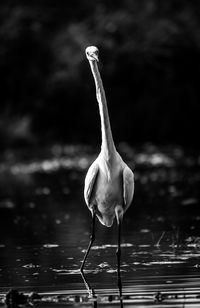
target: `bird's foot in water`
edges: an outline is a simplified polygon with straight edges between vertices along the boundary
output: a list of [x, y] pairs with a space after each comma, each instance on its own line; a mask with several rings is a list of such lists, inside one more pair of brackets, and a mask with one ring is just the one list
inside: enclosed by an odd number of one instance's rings
[[120, 308], [123, 308], [123, 296], [120, 296], [119, 300], [120, 298]]
[[96, 296], [94, 291], [92, 288], [89, 292], [89, 297], [88, 297], [91, 303], [92, 301], [93, 303], [93, 307], [96, 308], [97, 306], [97, 296]]
[[90, 289], [88, 292], [89, 294], [89, 298], [94, 299], [94, 301], [97, 297], [95, 293], [94, 289]]

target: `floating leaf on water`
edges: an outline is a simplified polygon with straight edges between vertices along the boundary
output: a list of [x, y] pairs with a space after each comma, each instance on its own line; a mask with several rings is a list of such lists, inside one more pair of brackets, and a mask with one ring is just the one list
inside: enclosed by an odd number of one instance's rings
[[109, 273], [113, 273], [117, 272], [117, 269], [110, 269], [105, 272]]
[[41, 265], [36, 265], [31, 263], [29, 264], [24, 265], [21, 267], [28, 268], [39, 268], [40, 266]]
[[129, 264], [124, 263], [120, 266], [123, 267], [129, 267]]
[[46, 248], [56, 248], [60, 246], [57, 244], [44, 244], [43, 247]]
[[[69, 270], [65, 269], [52, 269], [53, 272], [55, 272], [59, 275], [76, 275], [76, 274], [80, 275], [80, 269], [73, 269]], [[85, 274], [90, 273], [91, 273], [95, 274], [99, 272], [99, 270], [98, 269], [94, 270], [86, 270], [85, 268], [84, 272]]]
[[[106, 273], [112, 273], [117, 272], [117, 269], [110, 269], [106, 270]], [[120, 269], [120, 272], [126, 272], [128, 271], [124, 269]]]
[[[97, 245], [92, 247], [91, 249], [96, 250], [110, 248], [116, 248], [119, 246], [116, 244], [104, 244], [106, 245], [97, 246]], [[122, 242], [121, 247], [131, 247], [134, 245], [130, 243], [123, 243]], [[86, 250], [82, 251], [85, 252], [85, 251]]]
[[68, 270], [62, 269], [53, 269], [51, 270], [58, 273], [63, 272], [68, 272]]
[[183, 261], [153, 261], [148, 263], [151, 265], [156, 265], [154, 264], [159, 265], [163, 265], [168, 264], [166, 265], [177, 264], [181, 264], [186, 262]]
[[106, 262], [102, 262], [104, 263], [100, 263], [98, 266], [101, 268], [109, 267], [109, 264]]
[[200, 246], [200, 244], [196, 243], [191, 243], [186, 245], [188, 246], [186, 247], [195, 248], [199, 248]]
[[138, 247], [142, 248], [146, 248], [151, 246], [147, 244], [140, 244], [142, 245], [138, 245]]
[[98, 246], [96, 245], [91, 248], [93, 250], [105, 249], [109, 247], [111, 247], [111, 245], [104, 245]]
[[129, 243], [123, 243], [122, 242], [121, 247], [133, 247], [133, 244]]

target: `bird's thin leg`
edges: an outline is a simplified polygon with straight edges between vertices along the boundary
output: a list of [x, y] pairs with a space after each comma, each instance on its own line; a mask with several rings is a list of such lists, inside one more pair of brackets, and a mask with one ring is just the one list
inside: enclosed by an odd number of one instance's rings
[[118, 246], [116, 251], [117, 259], [117, 268], [118, 282], [118, 286], [120, 298], [120, 307], [122, 308], [123, 306], [122, 289], [122, 285], [120, 269], [121, 253], [121, 219], [117, 219], [118, 229]]
[[92, 229], [90, 239], [90, 241], [86, 252], [81, 266], [80, 270], [82, 273], [85, 265], [85, 263], [87, 258], [90, 251], [92, 245], [95, 239], [95, 216], [96, 218], [94, 211], [92, 211]]
[[[89, 244], [80, 268], [80, 272], [82, 277], [87, 290], [88, 290], [89, 295], [93, 297], [95, 300], [95, 294], [94, 290], [90, 287], [90, 285], [87, 281], [83, 270], [85, 265], [86, 260], [90, 251], [92, 245], [95, 239], [95, 216], [96, 218], [94, 211], [92, 211], [92, 229], [91, 233], [90, 240]], [[94, 306], [95, 308], [95, 304], [94, 302]]]

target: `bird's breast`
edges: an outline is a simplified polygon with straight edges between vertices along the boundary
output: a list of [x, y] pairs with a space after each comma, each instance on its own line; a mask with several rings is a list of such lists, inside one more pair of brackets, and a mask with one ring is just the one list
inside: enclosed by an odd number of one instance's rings
[[99, 159], [99, 165], [98, 174], [92, 191], [91, 202], [95, 209], [95, 213], [101, 223], [109, 228], [111, 226], [115, 217], [115, 209], [117, 205], [123, 205], [123, 194], [122, 171], [122, 166], [119, 161], [113, 160]]
[[103, 170], [105, 171], [100, 170], [96, 183], [94, 190], [94, 195], [96, 203], [100, 209], [105, 208], [105, 209], [109, 208], [113, 205], [122, 204], [123, 195], [122, 190], [122, 178], [120, 173], [116, 173], [111, 170], [107, 171]]

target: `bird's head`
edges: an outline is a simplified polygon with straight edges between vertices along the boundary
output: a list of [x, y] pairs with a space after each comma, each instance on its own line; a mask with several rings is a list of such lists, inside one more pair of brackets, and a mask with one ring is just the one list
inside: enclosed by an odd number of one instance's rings
[[90, 46], [86, 48], [85, 51], [87, 59], [91, 61], [97, 61], [97, 62], [99, 61], [98, 57], [99, 51], [97, 47], [93, 46]]

